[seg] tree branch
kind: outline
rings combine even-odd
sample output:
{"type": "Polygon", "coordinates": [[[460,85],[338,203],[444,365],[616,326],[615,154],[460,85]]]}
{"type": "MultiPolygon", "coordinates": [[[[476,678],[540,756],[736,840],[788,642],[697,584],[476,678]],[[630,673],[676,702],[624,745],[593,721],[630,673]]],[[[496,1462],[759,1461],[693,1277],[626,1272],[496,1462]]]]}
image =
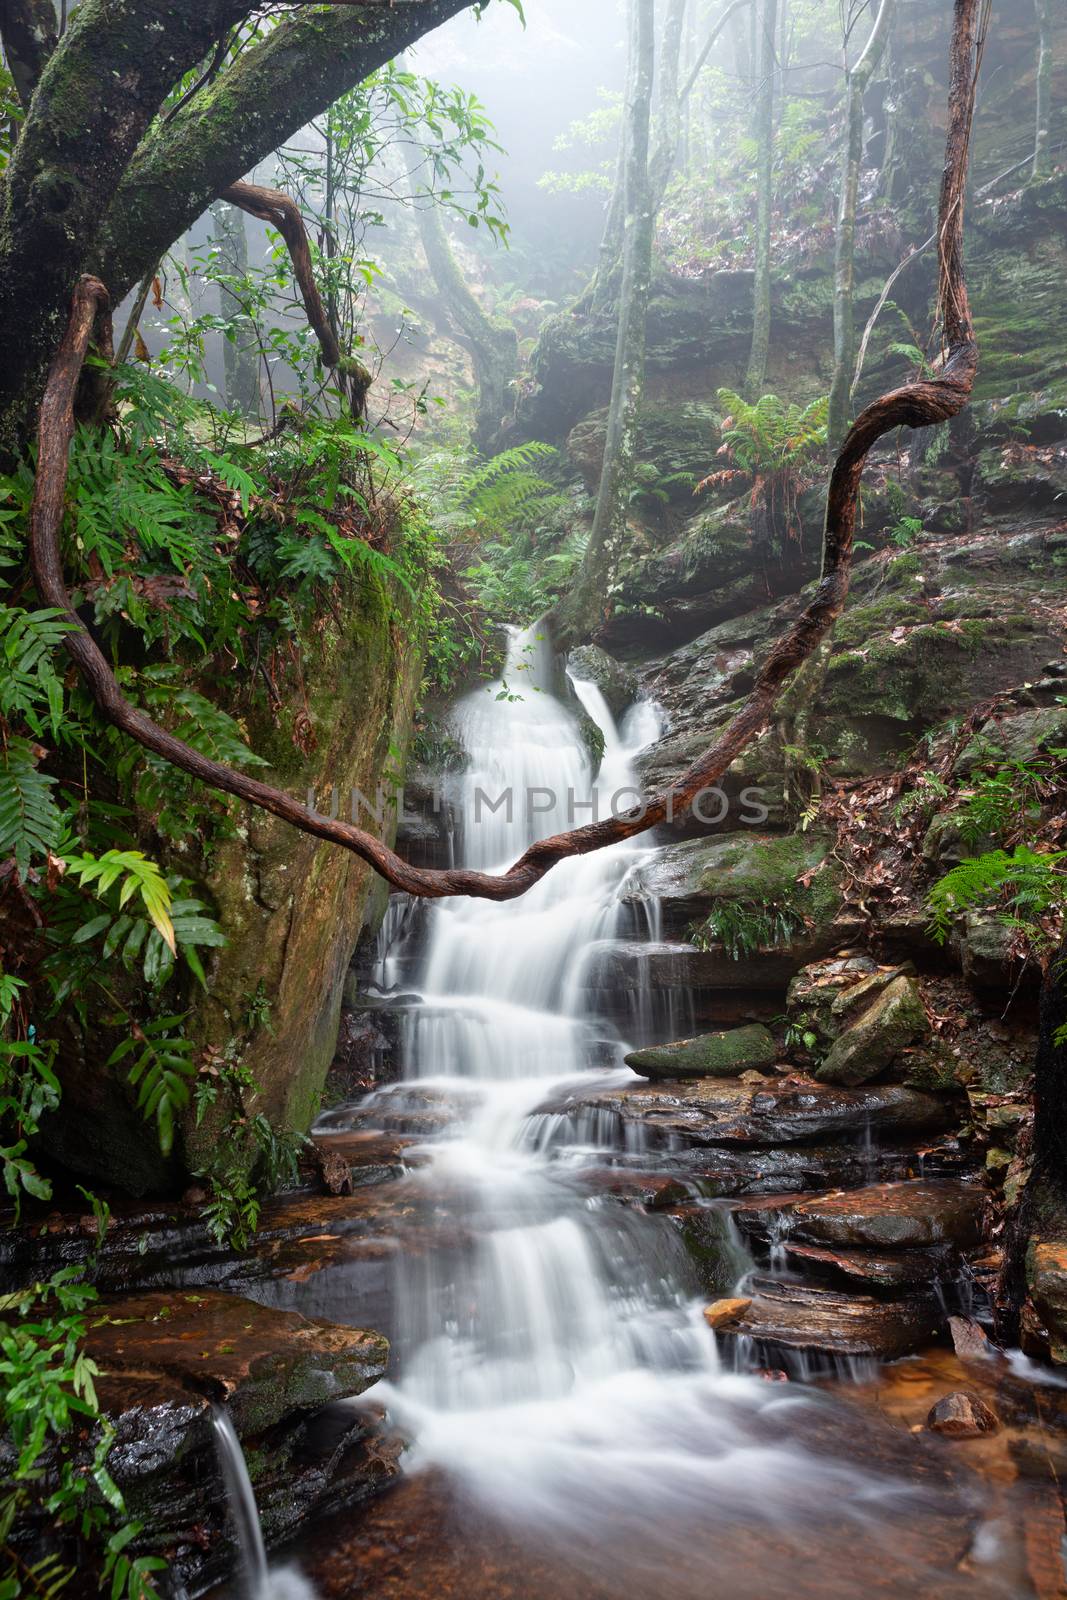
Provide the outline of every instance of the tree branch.
{"type": "Polygon", "coordinates": [[[961,412],[969,397],[977,368],[977,351],[964,274],[962,216],[976,80],[988,11],[987,0],[955,0],[950,69],[949,122],[939,208],[940,303],[946,358],[939,377],[892,390],[864,410],[847,435],[832,472],[827,499],[823,574],[811,602],[769,652],[746,702],[703,756],[668,790],[641,808],[534,843],[506,873],[495,875],[465,869],[437,870],[413,868],[382,842],[352,825],[322,816],[282,792],[201,755],[157,725],[124,697],[108,662],[73,611],[63,577],[59,545],[73,417],[73,397],[93,324],[108,295],[100,281],[83,277],[76,290],[70,321],[51,369],[40,417],[38,465],[30,527],[30,556],[40,601],[63,611],[74,627],[64,642],[102,715],[135,741],[210,786],[275,814],[307,833],[345,847],[370,864],[397,889],[428,899],[461,894],[501,901],[519,897],[560,860],[600,849],[641,833],[685,809],[701,791],[717,783],[737,756],[769,725],[782,686],[827,637],[847,598],[861,470],[874,443],[895,428],[934,426],[961,412]]]}
{"type": "Polygon", "coordinates": [[[0,40],[22,107],[28,108],[38,81],[47,62],[57,45],[59,36],[53,0],[0,0],[0,40]]]}
{"type": "Polygon", "coordinates": [[[282,191],[238,181],[224,189],[218,198],[235,206],[273,227],[281,234],[289,253],[309,324],[318,338],[325,366],[336,370],[341,365],[341,353],[315,281],[308,239],[300,211],[295,202],[282,191]]]}
{"type": "Polygon", "coordinates": [[[472,4],[474,0],[421,0],[417,3],[393,7],[354,5],[287,20],[242,54],[163,125],[157,124],[139,147],[110,202],[98,251],[92,259],[97,274],[107,285],[116,304],[219,195],[344,94],[415,41],[472,4]]]}

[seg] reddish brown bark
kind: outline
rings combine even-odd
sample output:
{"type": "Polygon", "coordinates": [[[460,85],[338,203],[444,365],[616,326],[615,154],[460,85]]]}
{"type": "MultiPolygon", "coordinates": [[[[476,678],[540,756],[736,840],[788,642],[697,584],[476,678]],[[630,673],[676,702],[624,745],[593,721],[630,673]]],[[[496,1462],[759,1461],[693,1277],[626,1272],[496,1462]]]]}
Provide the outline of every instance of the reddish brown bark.
{"type": "Polygon", "coordinates": [[[955,0],[950,66],[949,123],[939,206],[940,305],[945,353],[939,377],[892,390],[863,411],[847,435],[830,477],[825,525],[823,574],[812,600],[768,654],[747,701],[708,750],[669,789],[642,808],[534,843],[506,873],[494,875],[467,869],[430,870],[413,867],[375,837],[348,823],[313,812],[285,793],[206,758],[164,730],[125,699],[108,663],[71,609],[63,577],[59,547],[75,389],[94,321],[108,294],[99,280],[83,277],[76,290],[70,322],[52,366],[40,417],[38,470],[31,520],[31,560],[41,602],[65,610],[76,627],[65,643],[102,714],[140,744],[208,785],[277,815],[303,831],[349,849],[369,863],[400,891],[427,898],[467,895],[501,901],[519,897],[561,859],[594,851],[634,836],[683,811],[701,791],[716,784],[736,757],[769,725],[781,687],[826,637],[843,608],[848,591],[860,479],[869,451],[879,439],[897,427],[917,428],[939,424],[963,410],[971,393],[977,366],[977,351],[963,270],[963,204],[975,91],[987,7],[984,0],[955,0]]]}
{"type": "Polygon", "coordinates": [[[219,198],[241,209],[273,227],[281,234],[289,253],[309,324],[317,336],[325,365],[333,370],[339,368],[341,356],[335,332],[330,323],[315,281],[309,243],[301,214],[295,202],[282,191],[239,181],[223,190],[219,198]]]}

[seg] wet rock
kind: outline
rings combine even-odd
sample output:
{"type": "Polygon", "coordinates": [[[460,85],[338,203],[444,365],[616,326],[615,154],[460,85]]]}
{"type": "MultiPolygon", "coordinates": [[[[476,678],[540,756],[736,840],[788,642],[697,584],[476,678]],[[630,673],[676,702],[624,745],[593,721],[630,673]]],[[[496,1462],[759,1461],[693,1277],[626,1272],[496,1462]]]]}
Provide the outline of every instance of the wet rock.
{"type": "Polygon", "coordinates": [[[1026,1260],[1027,1283],[1031,1298],[1048,1331],[1049,1352],[1053,1361],[1059,1364],[1067,1363],[1067,1241],[1037,1238],[1031,1241],[1026,1260]]]}
{"type": "Polygon", "coordinates": [[[955,1256],[947,1249],[883,1251],[821,1246],[788,1239],[784,1243],[785,1256],[790,1266],[809,1275],[858,1285],[873,1292],[882,1292],[905,1288],[927,1287],[949,1273],[955,1262],[955,1256]]]}
{"type": "MultiPolygon", "coordinates": [[[[101,1370],[95,1384],[101,1408],[115,1432],[107,1467],[124,1497],[130,1517],[144,1525],[130,1553],[166,1553],[173,1592],[202,1592],[228,1574],[235,1554],[211,1418],[211,1403],[225,1404],[241,1438],[268,1546],[294,1535],[313,1516],[356,1504],[384,1486],[398,1471],[377,1443],[372,1422],[346,1404],[384,1374],[388,1349],[379,1335],[264,1309],[234,1295],[170,1293],[104,1301],[85,1345],[101,1370]]],[[[8,1539],[15,1548],[31,1556],[43,1538],[54,1553],[56,1532],[41,1495],[24,1503],[8,1539]]],[[[47,1452],[43,1463],[46,1485],[59,1463],[47,1452]]],[[[92,1439],[73,1440],[74,1453],[92,1454],[92,1439]]],[[[0,1443],[0,1470],[9,1467],[0,1443]]]]}
{"type": "Polygon", "coordinates": [[[703,1313],[705,1321],[714,1330],[736,1323],[744,1313],[748,1312],[753,1302],[750,1297],[722,1298],[705,1307],[703,1313]]]}
{"type": "Polygon", "coordinates": [[[618,718],[638,697],[638,685],[636,674],[597,645],[587,644],[572,649],[567,660],[567,670],[574,677],[592,682],[602,693],[612,715],[618,718]]]}
{"type": "Polygon", "coordinates": [[[959,957],[964,975],[971,983],[979,987],[1000,987],[1008,982],[1016,963],[1012,953],[1015,936],[1014,931],[995,915],[985,913],[969,912],[965,917],[962,928],[953,935],[951,943],[959,957]]]}
{"type": "Polygon", "coordinates": [[[405,1169],[403,1152],[412,1141],[399,1135],[379,1134],[371,1131],[348,1130],[316,1133],[313,1141],[316,1165],[320,1162],[326,1192],[333,1194],[349,1194],[359,1187],[392,1181],[403,1176],[405,1169]],[[339,1186],[331,1188],[326,1174],[339,1186]]]}
{"type": "Polygon", "coordinates": [[[999,1420],[996,1414],[981,1397],[972,1391],[956,1391],[940,1399],[930,1410],[926,1423],[927,1429],[952,1438],[975,1438],[995,1433],[999,1427],[999,1420]]]}
{"type": "Polygon", "coordinates": [[[741,956],[755,948],[788,947],[798,964],[812,957],[802,953],[819,944],[840,908],[840,870],[830,856],[831,839],[817,832],[778,836],[748,829],[707,840],[696,839],[665,847],[639,866],[628,882],[629,898],[659,900],[668,932],[686,932],[694,922],[704,923],[708,944],[718,943],[742,966],[741,956]]]}
{"type": "Polygon", "coordinates": [[[919,1181],[876,1185],[863,1189],[800,1200],[790,1211],[790,1231],[802,1239],[839,1246],[854,1246],[889,1250],[923,1248],[947,1243],[962,1248],[980,1241],[986,1198],[978,1186],[948,1181],[937,1182],[919,1181]]]}
{"type": "Polygon", "coordinates": [[[904,1048],[925,1038],[931,1030],[916,979],[899,975],[872,993],[868,986],[878,981],[881,975],[875,975],[855,987],[861,994],[846,1011],[847,1023],[838,1033],[816,1073],[820,1081],[856,1085],[876,1077],[888,1067],[904,1048]]]}
{"type": "Polygon", "coordinates": [[[635,1051],[625,1057],[626,1064],[642,1076],[667,1079],[738,1076],[748,1069],[770,1068],[777,1058],[777,1050],[769,1030],[759,1023],[740,1028],[711,1033],[661,1046],[635,1051]]]}
{"type": "Polygon", "coordinates": [[[358,1394],[385,1374],[389,1344],[380,1334],[362,1329],[314,1322],[298,1314],[267,1310],[237,1296],[207,1290],[149,1294],[106,1302],[103,1317],[90,1326],[85,1348],[104,1373],[149,1372],[175,1379],[185,1388],[228,1406],[239,1434],[263,1432],[294,1411],[308,1410],[340,1397],[358,1394]]]}
{"type": "Polygon", "coordinates": [[[787,998],[787,1010],[790,1020],[797,1029],[813,1033],[818,1044],[825,1046],[832,1042],[839,1030],[842,1007],[838,1004],[868,979],[882,971],[871,956],[861,953],[839,954],[805,966],[790,982],[787,998]]]}
{"type": "Polygon", "coordinates": [[[877,1085],[850,1089],[808,1081],[767,1080],[759,1086],[730,1079],[701,1079],[691,1083],[634,1085],[588,1097],[577,1096],[544,1109],[557,1110],[598,1107],[614,1110],[624,1122],[639,1122],[653,1141],[663,1142],[677,1137],[691,1144],[774,1146],[841,1138],[863,1139],[869,1132],[910,1129],[939,1130],[949,1125],[952,1114],[941,1099],[898,1085],[877,1085]]]}
{"type": "Polygon", "coordinates": [[[750,1340],[755,1344],[757,1357],[766,1364],[786,1357],[787,1370],[798,1370],[787,1360],[790,1352],[829,1359],[874,1357],[885,1360],[896,1358],[920,1346],[936,1332],[941,1316],[935,1297],[916,1293],[893,1301],[838,1291],[814,1285],[756,1275],[749,1284],[754,1291],[750,1308],[721,1332],[726,1340],[750,1340]]]}

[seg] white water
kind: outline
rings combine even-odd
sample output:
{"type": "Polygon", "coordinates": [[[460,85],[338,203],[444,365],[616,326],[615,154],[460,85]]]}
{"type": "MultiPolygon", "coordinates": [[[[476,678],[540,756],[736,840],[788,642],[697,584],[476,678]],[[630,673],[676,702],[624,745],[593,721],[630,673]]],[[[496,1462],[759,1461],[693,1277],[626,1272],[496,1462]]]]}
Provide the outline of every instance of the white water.
{"type": "Polygon", "coordinates": [[[229,1413],[221,1406],[212,1406],[212,1420],[217,1454],[238,1550],[237,1583],[245,1600],[316,1600],[314,1589],[297,1569],[288,1566],[269,1568],[257,1505],[243,1450],[229,1413]]]}
{"type": "MultiPolygon", "coordinates": [[[[672,1222],[598,1196],[590,1172],[626,1149],[617,1121],[593,1108],[578,1121],[553,1109],[569,1092],[635,1080],[622,1061],[626,1047],[609,1024],[590,1016],[585,973],[591,943],[631,934],[618,890],[644,847],[623,846],[561,864],[525,897],[508,905],[458,900],[434,905],[420,992],[406,1040],[405,1084],[378,1094],[383,1110],[431,1087],[453,1107],[454,1121],[426,1143],[411,1182],[428,1200],[447,1195],[439,1237],[399,1256],[395,1382],[376,1391],[415,1441],[408,1469],[439,1468],[472,1499],[619,1597],[652,1594],[659,1600],[705,1600],[709,1560],[716,1563],[719,1597],[757,1594],[767,1600],[794,1592],[791,1539],[802,1530],[808,1552],[829,1517],[835,1538],[858,1536],[871,1554],[893,1509],[910,1503],[903,1487],[802,1441],[826,1414],[826,1401],[797,1385],[766,1383],[723,1367],[672,1222]],[[759,1550],[757,1587],[747,1566],[759,1550]]],[[[587,797],[593,777],[575,719],[552,691],[551,662],[541,641],[531,634],[514,638],[504,679],[524,697],[515,703],[478,690],[458,706],[455,725],[471,761],[453,796],[459,818],[458,859],[485,868],[505,867],[532,841],[589,817],[571,803],[587,797]],[[514,813],[473,817],[476,792],[495,795],[511,786],[514,813]],[[554,801],[532,818],[521,801],[526,790],[550,791],[554,801]]],[[[618,731],[597,689],[576,683],[579,699],[605,732],[605,754],[598,787],[604,797],[633,783],[632,758],[658,731],[652,707],[636,707],[618,731]]],[[[632,1013],[648,1015],[657,997],[646,995],[632,1013]]]]}

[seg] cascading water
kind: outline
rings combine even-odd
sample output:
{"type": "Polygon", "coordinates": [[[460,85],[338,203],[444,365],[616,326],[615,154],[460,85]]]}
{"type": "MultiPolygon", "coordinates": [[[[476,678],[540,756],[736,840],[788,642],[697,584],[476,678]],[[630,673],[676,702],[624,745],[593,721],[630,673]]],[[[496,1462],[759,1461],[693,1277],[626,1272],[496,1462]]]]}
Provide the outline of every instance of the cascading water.
{"type": "Polygon", "coordinates": [[[244,1452],[228,1411],[224,1407],[215,1405],[211,1414],[217,1455],[227,1499],[227,1508],[233,1525],[238,1554],[237,1585],[242,1600],[316,1600],[314,1589],[297,1569],[288,1566],[271,1568],[268,1563],[259,1514],[244,1452]]]}
{"type": "MultiPolygon", "coordinates": [[[[522,1533],[534,1532],[600,1595],[694,1600],[707,1594],[708,1563],[714,1561],[722,1600],[758,1592],[766,1600],[795,1592],[795,1565],[828,1522],[880,1550],[888,1517],[915,1502],[891,1474],[876,1476],[825,1450],[826,1403],[810,1390],[765,1383],[721,1366],[673,1223],[604,1198],[591,1180],[599,1166],[626,1153],[620,1126],[598,1112],[577,1123],[558,1109],[573,1090],[633,1081],[615,1025],[590,1014],[589,963],[606,942],[634,931],[620,888],[645,847],[628,844],[562,863],[525,897],[510,904],[457,900],[434,905],[422,972],[406,1029],[404,1082],[375,1097],[382,1117],[429,1094],[448,1109],[448,1125],[428,1139],[409,1183],[425,1197],[418,1248],[398,1253],[394,1381],[376,1391],[414,1440],[409,1466],[440,1468],[476,1505],[522,1533]],[[759,1559],[759,1585],[752,1589],[750,1562],[759,1559]]],[[[458,821],[457,855],[467,864],[493,870],[512,862],[531,841],[588,819],[593,775],[577,719],[556,694],[549,646],[533,631],[513,637],[502,683],[468,696],[457,708],[454,726],[470,761],[451,798],[458,821]]],[[[633,787],[633,758],[658,732],[653,707],[636,706],[618,731],[596,687],[576,682],[573,690],[605,735],[597,789],[603,815],[613,794],[633,787]]]]}

